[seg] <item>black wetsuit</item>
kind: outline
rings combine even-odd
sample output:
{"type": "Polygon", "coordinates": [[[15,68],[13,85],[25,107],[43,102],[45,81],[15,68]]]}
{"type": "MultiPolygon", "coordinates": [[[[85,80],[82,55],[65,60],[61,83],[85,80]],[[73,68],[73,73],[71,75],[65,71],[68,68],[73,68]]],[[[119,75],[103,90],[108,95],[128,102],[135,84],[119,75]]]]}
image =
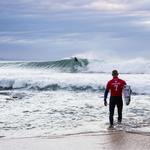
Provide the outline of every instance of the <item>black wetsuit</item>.
{"type": "Polygon", "coordinates": [[[109,117],[110,125],[113,125],[113,118],[115,107],[116,106],[117,106],[118,112],[118,122],[121,123],[122,119],[122,112],[123,104],[122,95],[122,91],[125,84],[126,86],[126,82],[125,81],[120,79],[117,77],[113,77],[113,79],[108,82],[106,88],[104,95],[104,102],[107,103],[106,99],[107,99],[108,92],[111,91],[111,93],[109,105],[109,117]]]}
{"type": "Polygon", "coordinates": [[[116,106],[117,106],[118,114],[118,122],[120,122],[121,124],[122,118],[122,112],[123,104],[122,97],[120,96],[112,96],[110,97],[109,110],[110,113],[109,118],[110,124],[113,125],[113,118],[115,107],[116,106]]]}

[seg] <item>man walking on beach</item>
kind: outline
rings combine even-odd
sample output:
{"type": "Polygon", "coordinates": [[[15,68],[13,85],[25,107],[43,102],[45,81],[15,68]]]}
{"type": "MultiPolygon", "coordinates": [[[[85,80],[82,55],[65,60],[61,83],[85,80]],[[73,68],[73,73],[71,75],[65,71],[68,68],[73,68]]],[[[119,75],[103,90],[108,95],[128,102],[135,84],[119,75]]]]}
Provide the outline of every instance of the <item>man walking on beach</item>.
{"type": "Polygon", "coordinates": [[[122,119],[122,110],[123,106],[122,95],[122,91],[124,87],[126,84],[127,83],[123,80],[118,78],[118,72],[117,70],[113,70],[112,73],[113,79],[109,81],[108,82],[106,86],[105,92],[104,95],[104,105],[107,106],[107,97],[110,90],[110,95],[109,110],[109,118],[110,124],[109,128],[113,128],[113,119],[115,106],[117,105],[118,113],[118,123],[121,123],[122,119]]]}

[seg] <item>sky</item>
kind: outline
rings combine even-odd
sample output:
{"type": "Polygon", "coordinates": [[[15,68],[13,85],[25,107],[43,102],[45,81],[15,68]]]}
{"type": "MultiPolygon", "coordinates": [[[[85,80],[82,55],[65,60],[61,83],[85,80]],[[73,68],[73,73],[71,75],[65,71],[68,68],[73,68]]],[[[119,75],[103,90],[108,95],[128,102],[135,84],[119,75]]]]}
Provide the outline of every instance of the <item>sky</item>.
{"type": "Polygon", "coordinates": [[[149,59],[150,55],[150,50],[149,46],[150,40],[150,0],[0,0],[0,58],[22,60],[56,60],[73,56],[96,57],[100,59],[104,57],[109,58],[120,58],[127,59],[141,57],[149,59]]]}

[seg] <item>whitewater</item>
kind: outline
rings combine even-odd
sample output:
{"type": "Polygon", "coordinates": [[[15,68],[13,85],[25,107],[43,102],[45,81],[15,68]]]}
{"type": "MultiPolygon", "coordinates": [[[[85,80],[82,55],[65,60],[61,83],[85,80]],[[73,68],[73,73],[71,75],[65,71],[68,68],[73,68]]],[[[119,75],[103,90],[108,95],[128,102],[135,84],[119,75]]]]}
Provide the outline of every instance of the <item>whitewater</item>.
{"type": "MultiPolygon", "coordinates": [[[[63,135],[84,133],[93,132],[106,132],[109,124],[108,117],[108,107],[104,107],[103,102],[103,95],[106,83],[112,78],[111,73],[112,69],[118,69],[120,73],[119,77],[125,80],[132,88],[132,97],[131,104],[128,106],[124,105],[123,112],[123,122],[121,127],[118,127],[118,130],[122,130],[127,132],[143,134],[150,134],[150,61],[142,59],[137,59],[125,61],[118,60],[114,61],[82,59],[80,57],[77,62],[72,58],[56,61],[38,62],[11,62],[1,61],[0,64],[0,137],[11,138],[46,136],[63,135]]],[[[117,112],[115,112],[115,122],[117,116],[117,112]]]]}

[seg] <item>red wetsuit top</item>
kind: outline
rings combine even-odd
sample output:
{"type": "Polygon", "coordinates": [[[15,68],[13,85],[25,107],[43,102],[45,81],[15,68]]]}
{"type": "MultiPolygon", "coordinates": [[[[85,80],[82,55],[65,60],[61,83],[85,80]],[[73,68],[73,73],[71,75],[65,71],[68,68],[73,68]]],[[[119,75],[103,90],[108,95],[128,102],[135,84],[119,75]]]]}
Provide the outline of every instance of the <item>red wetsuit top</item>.
{"type": "Polygon", "coordinates": [[[113,77],[113,79],[109,81],[108,82],[106,88],[106,90],[111,92],[111,94],[109,95],[114,96],[122,96],[122,91],[124,87],[126,84],[126,82],[124,80],[120,79],[117,77],[113,77]]]}

